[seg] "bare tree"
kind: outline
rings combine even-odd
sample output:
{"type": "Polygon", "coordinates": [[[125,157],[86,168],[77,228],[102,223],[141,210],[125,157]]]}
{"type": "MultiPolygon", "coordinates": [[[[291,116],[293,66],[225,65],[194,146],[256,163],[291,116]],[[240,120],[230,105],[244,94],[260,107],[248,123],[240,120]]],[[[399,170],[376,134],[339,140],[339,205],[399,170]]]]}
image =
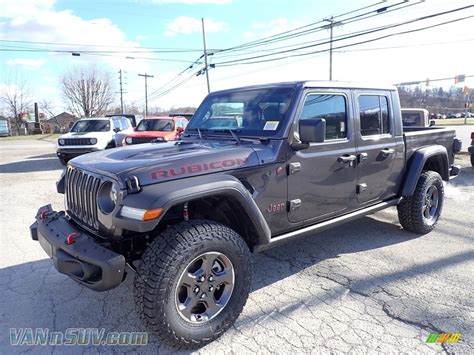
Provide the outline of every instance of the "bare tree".
{"type": "Polygon", "coordinates": [[[85,67],[80,67],[74,68],[64,74],[60,80],[60,85],[64,100],[70,111],[78,117],[94,117],[102,115],[107,111],[108,107],[114,100],[114,92],[110,73],[99,70],[95,65],[90,65],[85,67]]]}
{"type": "Polygon", "coordinates": [[[7,77],[0,90],[0,101],[4,115],[10,120],[11,127],[17,131],[17,134],[20,134],[20,130],[23,124],[24,123],[20,117],[22,113],[27,113],[30,108],[31,110],[32,101],[27,82],[16,75],[12,75],[7,77]]]}

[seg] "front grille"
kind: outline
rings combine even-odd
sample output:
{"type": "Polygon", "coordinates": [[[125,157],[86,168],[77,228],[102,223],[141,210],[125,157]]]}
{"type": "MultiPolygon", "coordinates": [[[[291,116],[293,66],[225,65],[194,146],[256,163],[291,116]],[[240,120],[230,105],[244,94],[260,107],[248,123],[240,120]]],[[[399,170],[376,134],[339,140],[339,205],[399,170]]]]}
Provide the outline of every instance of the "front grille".
{"type": "Polygon", "coordinates": [[[97,195],[102,182],[100,179],[81,170],[68,166],[65,179],[66,185],[65,194],[66,192],[66,201],[68,214],[84,223],[85,225],[94,230],[98,230],[99,226],[97,208],[97,195]]]}
{"type": "Polygon", "coordinates": [[[132,144],[137,144],[150,143],[150,142],[155,140],[158,138],[148,137],[132,137],[132,144]]]}
{"type": "Polygon", "coordinates": [[[69,146],[77,146],[92,145],[90,139],[91,138],[65,138],[64,141],[65,141],[64,145],[69,146]]]}

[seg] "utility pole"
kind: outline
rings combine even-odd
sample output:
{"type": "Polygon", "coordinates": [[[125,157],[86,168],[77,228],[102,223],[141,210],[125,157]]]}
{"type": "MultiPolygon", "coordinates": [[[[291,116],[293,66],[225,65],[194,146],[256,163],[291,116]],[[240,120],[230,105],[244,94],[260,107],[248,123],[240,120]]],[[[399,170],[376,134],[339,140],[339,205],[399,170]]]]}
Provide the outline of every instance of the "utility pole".
{"type": "Polygon", "coordinates": [[[145,117],[149,116],[148,115],[148,107],[147,84],[147,78],[151,78],[155,77],[153,75],[149,75],[147,73],[143,74],[139,74],[137,75],[145,78],[145,117]]]}
{"type": "Polygon", "coordinates": [[[120,89],[119,93],[120,93],[121,111],[122,116],[124,114],[123,97],[123,89],[122,74],[122,70],[120,69],[118,73],[119,73],[119,77],[120,89]]]}
{"type": "Polygon", "coordinates": [[[202,22],[202,29],[203,39],[204,53],[205,65],[205,69],[207,84],[208,93],[210,93],[210,86],[208,70],[208,66],[207,53],[206,44],[205,31],[204,20],[205,19],[201,18],[202,22]]]}
{"type": "Polygon", "coordinates": [[[329,80],[332,80],[332,66],[333,46],[333,27],[336,26],[341,25],[341,21],[334,21],[333,16],[330,16],[332,17],[328,19],[324,19],[324,21],[328,21],[330,23],[322,28],[329,29],[330,31],[330,54],[329,73],[329,80]]]}

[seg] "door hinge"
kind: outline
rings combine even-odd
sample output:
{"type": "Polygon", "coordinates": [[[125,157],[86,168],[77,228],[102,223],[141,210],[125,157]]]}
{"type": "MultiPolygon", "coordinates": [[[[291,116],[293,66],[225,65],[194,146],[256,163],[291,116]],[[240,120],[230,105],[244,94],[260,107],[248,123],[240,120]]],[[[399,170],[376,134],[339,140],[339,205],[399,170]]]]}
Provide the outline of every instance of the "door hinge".
{"type": "Polygon", "coordinates": [[[289,212],[294,211],[300,207],[301,205],[301,201],[300,199],[297,199],[289,201],[289,212]]]}
{"type": "Polygon", "coordinates": [[[367,185],[366,183],[362,183],[357,185],[357,194],[360,194],[367,190],[367,185]]]}
{"type": "Polygon", "coordinates": [[[301,169],[301,164],[300,162],[296,162],[294,163],[290,163],[288,166],[288,175],[291,175],[300,171],[301,169]]]}

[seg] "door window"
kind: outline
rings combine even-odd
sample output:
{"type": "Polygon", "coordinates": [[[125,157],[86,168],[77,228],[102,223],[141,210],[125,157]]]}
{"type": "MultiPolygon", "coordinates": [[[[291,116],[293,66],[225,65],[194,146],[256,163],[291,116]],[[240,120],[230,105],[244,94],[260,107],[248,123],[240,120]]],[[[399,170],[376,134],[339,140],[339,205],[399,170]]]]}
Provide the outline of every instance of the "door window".
{"type": "Polygon", "coordinates": [[[346,100],[343,95],[321,94],[309,94],[306,98],[300,119],[311,119],[324,118],[326,121],[326,140],[338,139],[347,137],[347,119],[346,100]]]}
{"type": "Polygon", "coordinates": [[[388,102],[387,97],[376,95],[361,95],[358,100],[359,104],[361,135],[364,136],[368,136],[386,134],[390,133],[389,115],[388,108],[388,102]]]}

